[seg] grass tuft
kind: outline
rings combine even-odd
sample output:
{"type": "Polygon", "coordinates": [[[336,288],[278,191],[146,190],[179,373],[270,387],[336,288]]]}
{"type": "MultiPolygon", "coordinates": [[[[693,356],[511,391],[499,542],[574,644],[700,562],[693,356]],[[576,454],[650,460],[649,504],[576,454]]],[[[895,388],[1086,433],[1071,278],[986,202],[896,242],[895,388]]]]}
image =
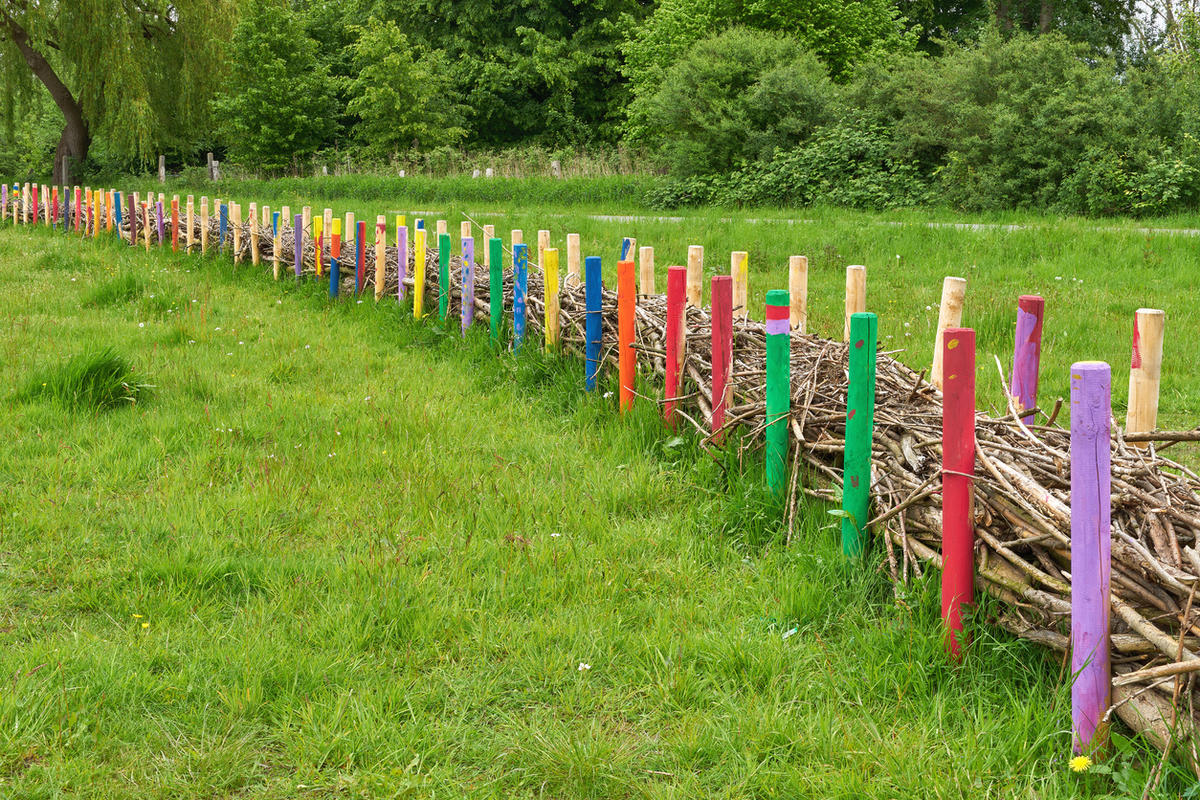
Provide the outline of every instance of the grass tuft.
{"type": "Polygon", "coordinates": [[[142,294],[145,288],[145,281],[139,276],[131,272],[121,272],[116,277],[99,284],[89,292],[83,301],[84,307],[93,308],[106,308],[130,301],[142,294]]]}
{"type": "Polygon", "coordinates": [[[149,396],[151,386],[134,380],[134,370],[128,362],[110,346],[85,352],[35,374],[22,396],[26,399],[43,399],[55,401],[74,409],[101,411],[133,405],[149,396]]]}

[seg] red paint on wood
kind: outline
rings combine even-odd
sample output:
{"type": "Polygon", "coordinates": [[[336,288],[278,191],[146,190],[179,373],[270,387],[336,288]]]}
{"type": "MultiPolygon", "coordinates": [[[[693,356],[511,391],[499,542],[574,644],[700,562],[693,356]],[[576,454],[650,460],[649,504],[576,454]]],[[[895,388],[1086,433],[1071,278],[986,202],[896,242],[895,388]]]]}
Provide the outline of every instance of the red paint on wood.
{"type": "Polygon", "coordinates": [[[733,315],[733,278],[728,275],[713,276],[711,288],[712,308],[712,344],[711,429],[713,441],[719,445],[724,437],[720,432],[725,423],[725,416],[731,393],[730,382],[732,355],[733,315]]]}
{"type": "Polygon", "coordinates": [[[636,370],[636,352],[634,348],[636,300],[635,265],[633,261],[627,260],[618,263],[618,323],[619,345],[619,372],[620,386],[619,407],[623,414],[633,407],[636,370]]]}
{"type": "Polygon", "coordinates": [[[974,536],[971,498],[975,456],[975,331],[964,328],[947,328],[943,335],[944,369],[943,400],[943,506],[942,515],[943,537],[942,616],[948,632],[948,647],[953,658],[960,659],[961,645],[958,634],[962,629],[962,605],[973,602],[974,564],[974,536]]]}
{"type": "Polygon", "coordinates": [[[674,428],[676,421],[676,409],[685,352],[685,308],[686,304],[687,268],[683,266],[672,266],[668,268],[665,344],[664,420],[668,427],[674,428]]]}

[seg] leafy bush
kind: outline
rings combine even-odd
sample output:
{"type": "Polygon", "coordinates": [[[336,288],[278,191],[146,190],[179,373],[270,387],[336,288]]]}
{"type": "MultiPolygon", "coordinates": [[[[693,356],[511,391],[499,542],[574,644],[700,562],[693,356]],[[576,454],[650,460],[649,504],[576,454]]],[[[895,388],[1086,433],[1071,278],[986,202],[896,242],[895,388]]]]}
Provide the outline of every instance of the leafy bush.
{"type": "Polygon", "coordinates": [[[788,36],[736,28],[700,43],[669,70],[655,99],[649,126],[665,160],[680,174],[701,174],[724,171],[799,143],[830,118],[837,92],[820,62],[788,36]]]}

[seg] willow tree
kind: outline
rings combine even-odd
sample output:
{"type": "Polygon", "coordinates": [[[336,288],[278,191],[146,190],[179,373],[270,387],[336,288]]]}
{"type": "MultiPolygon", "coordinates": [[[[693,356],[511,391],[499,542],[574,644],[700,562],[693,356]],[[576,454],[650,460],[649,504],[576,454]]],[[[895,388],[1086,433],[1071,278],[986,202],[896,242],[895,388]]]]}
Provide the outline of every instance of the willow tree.
{"type": "Polygon", "coordinates": [[[188,132],[200,129],[209,110],[209,98],[220,72],[223,47],[232,16],[232,0],[0,0],[0,93],[9,126],[21,124],[11,115],[16,102],[46,90],[63,116],[63,130],[54,155],[54,183],[68,184],[72,165],[84,161],[95,137],[102,136],[109,150],[118,154],[146,157],[158,147],[179,142],[188,132]]]}

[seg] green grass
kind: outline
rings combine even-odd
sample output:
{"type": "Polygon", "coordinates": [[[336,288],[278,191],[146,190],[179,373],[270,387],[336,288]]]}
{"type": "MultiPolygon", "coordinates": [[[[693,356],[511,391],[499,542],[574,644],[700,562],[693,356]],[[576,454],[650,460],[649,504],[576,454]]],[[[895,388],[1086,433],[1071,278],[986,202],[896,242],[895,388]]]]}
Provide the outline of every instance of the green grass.
{"type": "MultiPolygon", "coordinates": [[[[480,335],[461,341],[387,303],[328,302],[319,283],[280,282],[225,263],[3,229],[0,250],[6,262],[33,267],[0,272],[4,384],[13,387],[91,347],[112,347],[156,388],[152,401],[105,414],[81,413],[52,400],[11,401],[1,411],[9,442],[0,455],[0,793],[12,798],[777,797],[1097,797],[1139,786],[1154,757],[1123,739],[1111,775],[1069,773],[1069,691],[1060,663],[1040,649],[978,625],[961,668],[947,663],[940,640],[936,575],[914,582],[894,597],[876,553],[862,569],[843,563],[834,519],[815,503],[802,516],[791,548],[761,488],[761,464],[708,458],[691,438],[666,434],[647,404],[621,420],[610,398],[582,393],[578,361],[494,355],[480,335]],[[142,288],[118,302],[94,302],[122,274],[142,288]],[[88,254],[74,273],[53,267],[74,253],[88,254]]],[[[1162,796],[1181,790],[1181,777],[1170,775],[1162,796]]]]}

